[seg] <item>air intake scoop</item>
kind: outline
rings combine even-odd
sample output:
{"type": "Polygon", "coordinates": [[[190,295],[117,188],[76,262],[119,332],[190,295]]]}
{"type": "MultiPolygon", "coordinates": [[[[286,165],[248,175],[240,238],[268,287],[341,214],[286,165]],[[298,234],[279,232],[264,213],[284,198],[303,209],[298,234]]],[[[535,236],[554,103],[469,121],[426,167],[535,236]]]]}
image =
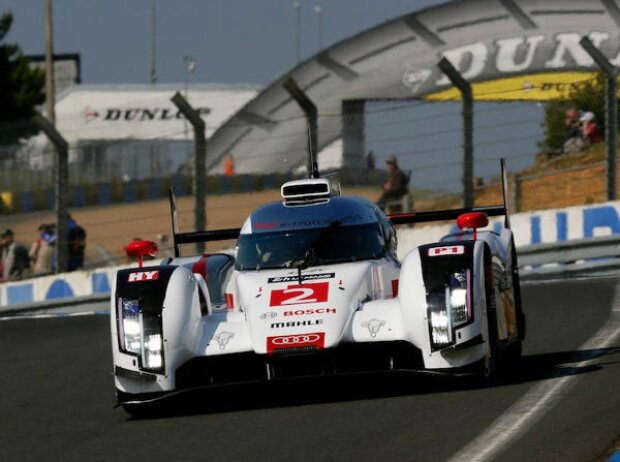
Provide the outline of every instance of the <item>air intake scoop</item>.
{"type": "Polygon", "coordinates": [[[315,203],[325,203],[330,197],[334,195],[330,183],[328,179],[318,178],[320,179],[307,179],[291,181],[284,184],[281,188],[281,194],[285,205],[301,205],[315,203]]]}

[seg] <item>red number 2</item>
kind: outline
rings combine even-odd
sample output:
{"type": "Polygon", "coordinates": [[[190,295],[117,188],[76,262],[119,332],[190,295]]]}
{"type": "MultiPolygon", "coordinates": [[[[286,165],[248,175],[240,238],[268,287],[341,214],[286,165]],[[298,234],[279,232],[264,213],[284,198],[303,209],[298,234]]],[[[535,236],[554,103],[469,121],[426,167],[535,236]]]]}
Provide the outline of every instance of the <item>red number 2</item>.
{"type": "Polygon", "coordinates": [[[311,283],[300,285],[290,285],[283,289],[271,290],[270,306],[284,306],[300,304],[316,303],[327,302],[328,298],[328,294],[329,282],[321,282],[317,283],[311,283]]]}

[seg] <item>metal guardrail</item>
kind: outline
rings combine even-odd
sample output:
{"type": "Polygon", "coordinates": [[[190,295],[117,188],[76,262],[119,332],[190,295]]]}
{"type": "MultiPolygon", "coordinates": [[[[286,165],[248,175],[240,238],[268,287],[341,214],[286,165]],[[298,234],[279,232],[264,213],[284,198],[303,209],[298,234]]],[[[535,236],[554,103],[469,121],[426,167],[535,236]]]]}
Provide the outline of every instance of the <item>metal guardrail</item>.
{"type": "Polygon", "coordinates": [[[61,308],[73,307],[80,305],[90,305],[109,301],[110,297],[109,293],[81,296],[69,297],[30,303],[9,305],[0,307],[0,316],[10,316],[19,313],[24,313],[45,310],[51,310],[61,308]]]}
{"type": "Polygon", "coordinates": [[[552,243],[522,246],[517,249],[521,277],[525,280],[544,278],[568,278],[583,275],[599,274],[606,275],[620,272],[620,235],[586,238],[552,243]]]}
{"type": "MultiPolygon", "coordinates": [[[[542,244],[523,246],[517,248],[521,279],[525,281],[545,279],[559,279],[579,276],[620,274],[620,234],[610,236],[598,237],[542,244]]],[[[57,299],[18,305],[11,305],[0,307],[0,315],[12,315],[16,313],[105,302],[110,299],[108,292],[90,295],[57,299]]]]}

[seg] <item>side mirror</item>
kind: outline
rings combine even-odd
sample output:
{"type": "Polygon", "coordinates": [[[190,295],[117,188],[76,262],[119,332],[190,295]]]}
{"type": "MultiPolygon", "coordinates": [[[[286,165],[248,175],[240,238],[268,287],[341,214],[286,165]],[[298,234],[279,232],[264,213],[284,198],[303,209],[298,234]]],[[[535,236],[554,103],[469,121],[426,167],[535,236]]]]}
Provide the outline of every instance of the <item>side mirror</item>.
{"type": "Polygon", "coordinates": [[[473,229],[473,239],[476,240],[476,230],[487,226],[489,222],[488,217],[485,212],[471,212],[460,215],[457,219],[457,226],[461,229],[473,229]]]}
{"type": "Polygon", "coordinates": [[[127,244],[125,247],[126,254],[131,258],[138,258],[139,267],[143,267],[143,258],[146,256],[154,258],[156,257],[158,252],[158,248],[157,244],[151,241],[141,240],[133,241],[127,244]]]}

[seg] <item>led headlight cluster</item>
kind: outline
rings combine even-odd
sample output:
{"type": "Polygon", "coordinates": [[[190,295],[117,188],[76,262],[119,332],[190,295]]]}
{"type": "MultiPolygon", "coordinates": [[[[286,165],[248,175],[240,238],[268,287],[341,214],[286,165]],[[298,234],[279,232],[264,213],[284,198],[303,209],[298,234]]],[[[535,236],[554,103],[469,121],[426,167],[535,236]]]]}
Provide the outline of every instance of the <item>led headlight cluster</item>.
{"type": "Polygon", "coordinates": [[[429,315],[428,319],[431,339],[431,342],[435,350],[446,347],[454,343],[454,328],[464,325],[472,319],[470,296],[470,274],[469,270],[465,270],[448,274],[444,285],[430,292],[428,297],[429,315]]]}
{"type": "Polygon", "coordinates": [[[161,319],[159,315],[153,313],[145,312],[140,305],[140,300],[134,299],[126,299],[120,298],[118,301],[118,332],[120,349],[127,353],[137,355],[140,360],[140,368],[146,370],[157,372],[163,372],[164,368],[163,348],[161,323],[161,319]]]}

